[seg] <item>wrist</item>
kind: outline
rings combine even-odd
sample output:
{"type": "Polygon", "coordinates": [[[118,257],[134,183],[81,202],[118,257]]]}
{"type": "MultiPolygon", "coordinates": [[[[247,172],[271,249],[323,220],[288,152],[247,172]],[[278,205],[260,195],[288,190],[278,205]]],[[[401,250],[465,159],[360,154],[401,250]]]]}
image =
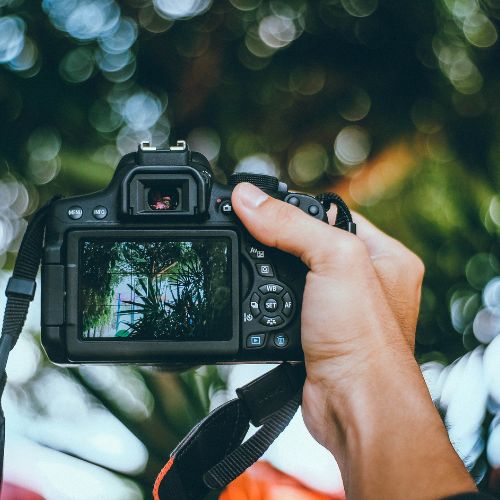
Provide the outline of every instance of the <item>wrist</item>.
{"type": "Polygon", "coordinates": [[[390,353],[386,349],[375,356],[347,380],[339,380],[337,384],[325,378],[309,381],[305,390],[305,398],[323,400],[325,420],[324,432],[318,438],[336,457],[343,476],[346,490],[351,496],[377,498],[375,491],[359,490],[361,486],[381,491],[381,485],[397,482],[396,486],[392,484],[391,498],[412,498],[412,487],[416,498],[437,498],[463,491],[471,491],[475,486],[465,468],[451,446],[444,426],[439,415],[432,402],[418,366],[409,350],[390,353]],[[399,493],[393,496],[395,487],[399,493]]]}

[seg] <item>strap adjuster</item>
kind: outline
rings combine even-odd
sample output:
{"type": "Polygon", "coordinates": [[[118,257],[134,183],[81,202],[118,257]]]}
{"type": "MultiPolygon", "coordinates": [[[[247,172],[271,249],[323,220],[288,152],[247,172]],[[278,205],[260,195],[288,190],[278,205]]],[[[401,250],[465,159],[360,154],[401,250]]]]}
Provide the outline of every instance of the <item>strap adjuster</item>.
{"type": "Polygon", "coordinates": [[[16,277],[12,276],[9,280],[4,294],[8,297],[17,297],[26,298],[32,301],[34,297],[36,289],[36,281],[34,280],[16,277]]]}
{"type": "Polygon", "coordinates": [[[302,363],[294,365],[288,363],[284,363],[242,387],[236,390],[237,396],[244,404],[247,410],[252,424],[257,427],[261,426],[268,417],[280,409],[302,389],[305,378],[305,369],[302,363]]]}

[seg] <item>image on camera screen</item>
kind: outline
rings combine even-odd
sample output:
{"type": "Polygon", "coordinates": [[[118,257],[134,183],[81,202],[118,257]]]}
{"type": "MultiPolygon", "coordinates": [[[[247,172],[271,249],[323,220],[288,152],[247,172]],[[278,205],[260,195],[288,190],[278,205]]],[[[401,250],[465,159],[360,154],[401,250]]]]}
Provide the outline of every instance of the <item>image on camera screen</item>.
{"type": "Polygon", "coordinates": [[[194,239],[188,240],[107,241],[100,239],[91,239],[80,242],[80,295],[79,299],[80,321],[82,336],[84,340],[113,339],[136,341],[149,340],[183,341],[216,340],[229,340],[232,336],[232,320],[230,240],[226,238],[194,239]]]}

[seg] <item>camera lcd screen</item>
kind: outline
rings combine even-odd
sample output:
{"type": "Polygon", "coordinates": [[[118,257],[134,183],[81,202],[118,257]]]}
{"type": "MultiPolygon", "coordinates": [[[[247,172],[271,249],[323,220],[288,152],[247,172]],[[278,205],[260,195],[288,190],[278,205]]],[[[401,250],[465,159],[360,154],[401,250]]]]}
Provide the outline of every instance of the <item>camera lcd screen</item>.
{"type": "Polygon", "coordinates": [[[159,340],[180,342],[226,340],[232,338],[231,242],[229,238],[216,237],[212,238],[125,240],[106,240],[95,238],[80,240],[79,277],[79,307],[81,336],[83,340],[107,340],[136,341],[159,340]]]}

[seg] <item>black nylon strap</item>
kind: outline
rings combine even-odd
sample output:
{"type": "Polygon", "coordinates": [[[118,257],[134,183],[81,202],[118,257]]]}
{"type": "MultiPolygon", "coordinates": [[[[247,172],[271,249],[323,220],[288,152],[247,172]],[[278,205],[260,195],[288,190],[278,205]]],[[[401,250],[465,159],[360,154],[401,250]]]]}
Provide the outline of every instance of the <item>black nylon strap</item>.
{"type": "MultiPolygon", "coordinates": [[[[7,297],[0,341],[0,399],[6,384],[6,376],[5,369],[10,351],[16,344],[25,322],[30,302],[33,298],[35,289],[35,280],[40,264],[42,254],[46,217],[50,202],[38,211],[28,225],[19,250],[12,275],[10,279],[5,293],[7,297]]],[[[3,468],[5,433],[5,419],[0,400],[0,489],[3,478],[3,468]]]]}
{"type": "Polygon", "coordinates": [[[287,426],[295,414],[301,402],[301,394],[297,394],[293,399],[289,401],[278,411],[271,416],[255,434],[220,462],[207,471],[204,476],[204,481],[207,486],[212,489],[216,489],[223,488],[236,478],[261,457],[275,440],[287,426]]]}
{"type": "Polygon", "coordinates": [[[284,363],[238,390],[239,397],[228,402],[214,410],[189,433],[173,451],[170,458],[172,465],[165,474],[161,472],[155,484],[154,498],[164,500],[200,500],[212,489],[220,489],[228,484],[262,456],[276,438],[286,427],[296,412],[300,404],[305,375],[303,364],[293,365],[284,363]],[[257,413],[264,423],[257,432],[245,442],[241,444],[249,428],[249,422],[257,413]],[[265,407],[255,412],[255,405],[265,407]],[[274,387],[271,393],[269,387],[274,387]]]}

